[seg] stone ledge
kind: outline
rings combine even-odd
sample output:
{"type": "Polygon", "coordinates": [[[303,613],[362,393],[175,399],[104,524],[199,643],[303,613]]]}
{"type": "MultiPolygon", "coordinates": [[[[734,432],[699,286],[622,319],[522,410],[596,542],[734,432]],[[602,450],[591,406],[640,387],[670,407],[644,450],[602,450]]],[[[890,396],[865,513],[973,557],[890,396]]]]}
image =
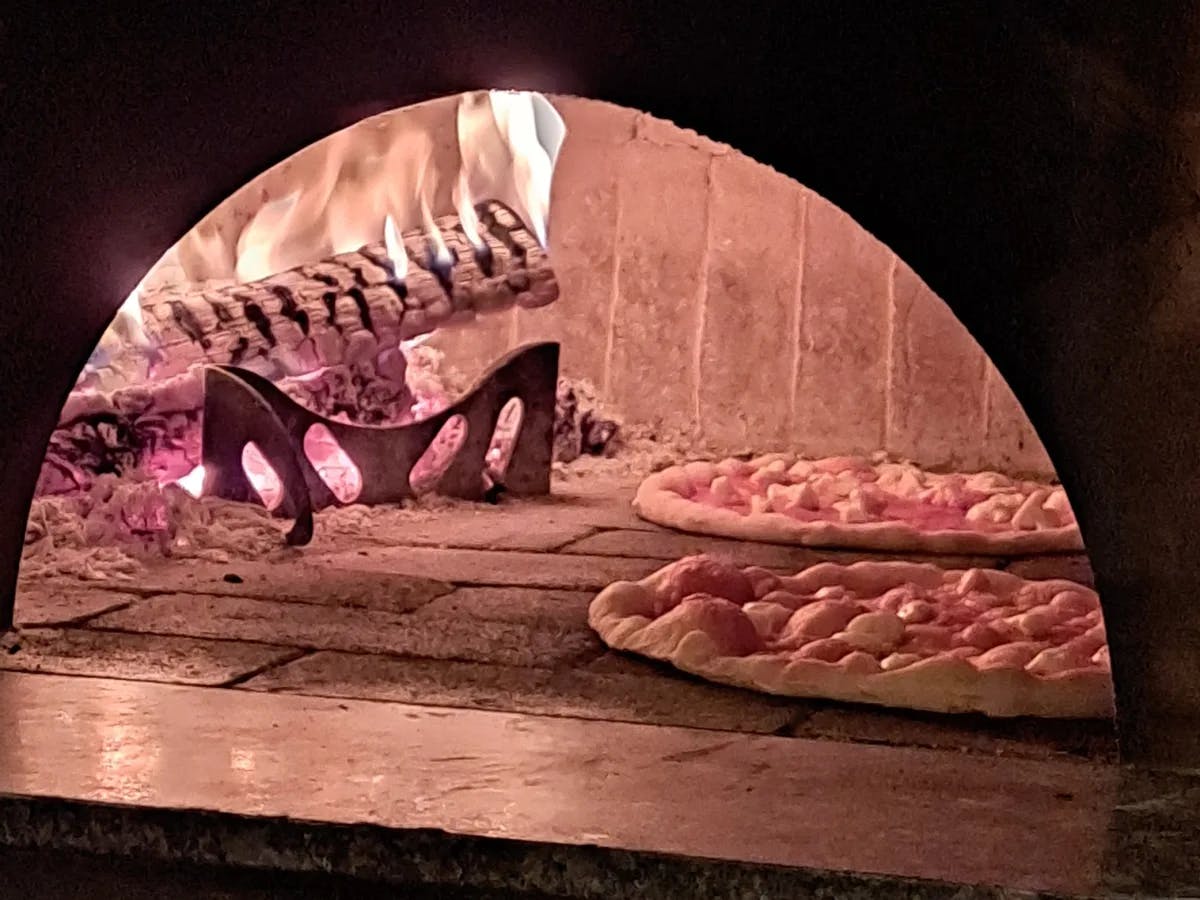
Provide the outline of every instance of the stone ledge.
{"type": "MultiPolygon", "coordinates": [[[[675,900],[682,897],[776,900],[816,896],[836,897],[840,900],[1009,900],[1030,895],[996,887],[970,887],[905,878],[789,868],[630,851],[453,834],[437,830],[398,830],[368,825],[350,826],[277,817],[251,817],[196,810],[117,806],[65,799],[0,795],[0,846],[29,850],[60,849],[132,860],[141,868],[146,862],[179,863],[237,871],[331,875],[404,890],[407,897],[467,898],[482,900],[545,900],[549,897],[584,900],[675,900]]],[[[1059,895],[1039,894],[1041,900],[1059,900],[1059,895]]]]}
{"type": "Polygon", "coordinates": [[[6,766],[0,770],[0,844],[294,871],[325,871],[378,881],[542,892],[565,897],[952,897],[1196,895],[1200,863],[1192,851],[1200,831],[1197,778],[1078,763],[996,759],[941,752],[699,732],[679,729],[146,684],[0,673],[0,735],[21,734],[20,742],[5,741],[6,766]],[[114,729],[134,729],[152,737],[105,756],[114,729]]]}

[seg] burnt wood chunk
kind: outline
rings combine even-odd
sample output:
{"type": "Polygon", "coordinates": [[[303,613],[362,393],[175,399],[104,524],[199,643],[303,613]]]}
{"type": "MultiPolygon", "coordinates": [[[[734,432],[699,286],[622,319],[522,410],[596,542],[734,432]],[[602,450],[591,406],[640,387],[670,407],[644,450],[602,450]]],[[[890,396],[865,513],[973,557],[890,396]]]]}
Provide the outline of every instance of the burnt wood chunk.
{"type": "Polygon", "coordinates": [[[361,347],[369,336],[381,350],[446,325],[470,321],[476,313],[498,311],[515,305],[530,308],[546,305],[558,298],[557,282],[547,256],[530,230],[506,207],[494,201],[478,206],[481,247],[468,238],[456,216],[443,217],[434,222],[451,261],[438,260],[429,249],[433,239],[420,228],[400,235],[407,257],[402,267],[389,258],[385,245],[378,243],[243,284],[204,290],[198,285],[173,285],[147,291],[141,298],[147,327],[165,362],[158,370],[162,375],[178,374],[196,363],[236,364],[249,358],[290,352],[290,363],[315,369],[339,361],[356,344],[361,347]]]}

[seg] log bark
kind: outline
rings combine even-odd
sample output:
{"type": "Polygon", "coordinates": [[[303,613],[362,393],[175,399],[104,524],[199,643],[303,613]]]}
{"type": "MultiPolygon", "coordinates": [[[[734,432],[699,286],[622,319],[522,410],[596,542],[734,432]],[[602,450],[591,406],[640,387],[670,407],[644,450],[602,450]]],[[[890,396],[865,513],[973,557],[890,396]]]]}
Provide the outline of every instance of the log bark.
{"type": "Polygon", "coordinates": [[[435,221],[454,264],[438,266],[428,234],[418,229],[401,235],[408,259],[405,277],[400,280],[383,244],[374,244],[252,282],[206,290],[180,284],[149,292],[141,298],[146,327],[158,355],[154,373],[159,377],[180,373],[198,363],[244,365],[273,377],[298,376],[329,365],[366,363],[398,347],[399,343],[445,326],[468,322],[476,315],[516,306],[534,308],[556,301],[559,289],[545,253],[530,231],[502,204],[488,201],[477,208],[485,251],[475,251],[456,215],[435,221]]]}

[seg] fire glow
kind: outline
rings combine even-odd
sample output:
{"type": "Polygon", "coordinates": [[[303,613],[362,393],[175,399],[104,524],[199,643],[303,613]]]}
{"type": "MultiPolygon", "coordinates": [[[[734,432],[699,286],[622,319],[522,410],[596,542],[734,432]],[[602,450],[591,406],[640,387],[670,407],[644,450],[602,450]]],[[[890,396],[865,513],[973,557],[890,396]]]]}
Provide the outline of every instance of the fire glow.
{"type": "MultiPolygon", "coordinates": [[[[106,372],[121,348],[155,349],[155,336],[142,312],[142,286],[248,283],[335,255],[382,242],[392,289],[403,299],[414,262],[432,272],[449,294],[458,261],[437,223],[437,216],[453,214],[481,272],[491,277],[495,253],[474,204],[488,200],[502,203],[520,217],[543,248],[547,240],[552,170],[566,131],[559,115],[543,96],[531,92],[483,91],[460,95],[455,108],[456,157],[447,156],[445,139],[407,119],[390,119],[387,113],[363,121],[296,154],[244,188],[189,232],[145,276],[121,308],[89,364],[89,370],[106,372]],[[417,257],[413,231],[425,234],[423,255],[417,257]],[[229,209],[244,225],[229,233],[229,209]]],[[[305,438],[305,452],[341,502],[350,502],[362,492],[361,473],[329,442],[305,438]]],[[[269,509],[281,502],[278,478],[252,444],[243,458],[248,476],[269,509]]],[[[159,481],[176,484],[197,498],[204,493],[205,471],[199,466],[178,479],[179,468],[159,481]]],[[[380,353],[408,351],[429,339],[430,331],[378,347],[380,353]]],[[[417,396],[410,413],[417,420],[436,414],[442,407],[417,396]]],[[[301,381],[321,379],[328,367],[320,365],[303,372],[290,371],[288,377],[301,381]]]]}
{"type": "MultiPolygon", "coordinates": [[[[505,204],[521,219],[544,248],[548,240],[551,176],[566,129],[549,100],[532,92],[480,91],[459,96],[456,110],[457,159],[448,158],[444,143],[435,143],[428,132],[404,119],[390,119],[387,113],[367,119],[295,154],[243,188],[193,228],[153,266],[140,283],[159,289],[177,284],[244,284],[383,240],[397,284],[403,285],[411,263],[400,234],[419,227],[426,235],[427,265],[448,280],[457,261],[433,221],[439,216],[455,214],[482,270],[490,267],[491,252],[473,204],[489,199],[505,204]],[[231,222],[246,222],[231,234],[231,222]]],[[[141,314],[140,290],[132,293],[100,342],[91,370],[103,368],[119,348],[154,343],[141,314]]]]}

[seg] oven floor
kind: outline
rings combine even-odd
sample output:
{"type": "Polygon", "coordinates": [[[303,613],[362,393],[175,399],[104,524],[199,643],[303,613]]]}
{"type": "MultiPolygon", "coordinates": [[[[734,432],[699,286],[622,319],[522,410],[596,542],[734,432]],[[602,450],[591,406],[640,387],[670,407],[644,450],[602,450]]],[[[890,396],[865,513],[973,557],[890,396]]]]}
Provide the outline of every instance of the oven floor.
{"type": "MultiPolygon", "coordinates": [[[[741,561],[792,572],[819,559],[851,560],[870,556],[680,535],[643,522],[630,511],[633,482],[594,478],[556,484],[552,497],[487,506],[458,504],[439,510],[397,511],[366,523],[358,533],[319,531],[311,546],[263,561],[218,563],[184,561],[159,567],[133,582],[90,583],[68,578],[25,579],[18,594],[17,617],[21,630],[0,659],[0,669],[461,708],[759,734],[946,749],[981,754],[1039,758],[1072,756],[1107,762],[1115,757],[1115,737],[1107,722],[1010,720],[910,713],[824,702],[782,699],[710,684],[662,666],[607,650],[587,627],[586,608],[595,591],[616,579],[639,578],[681,555],[709,549],[741,561]]],[[[1006,560],[960,557],[932,557],[945,565],[1001,565],[1029,574],[1090,580],[1086,558],[1075,556],[1006,560]]]]}

